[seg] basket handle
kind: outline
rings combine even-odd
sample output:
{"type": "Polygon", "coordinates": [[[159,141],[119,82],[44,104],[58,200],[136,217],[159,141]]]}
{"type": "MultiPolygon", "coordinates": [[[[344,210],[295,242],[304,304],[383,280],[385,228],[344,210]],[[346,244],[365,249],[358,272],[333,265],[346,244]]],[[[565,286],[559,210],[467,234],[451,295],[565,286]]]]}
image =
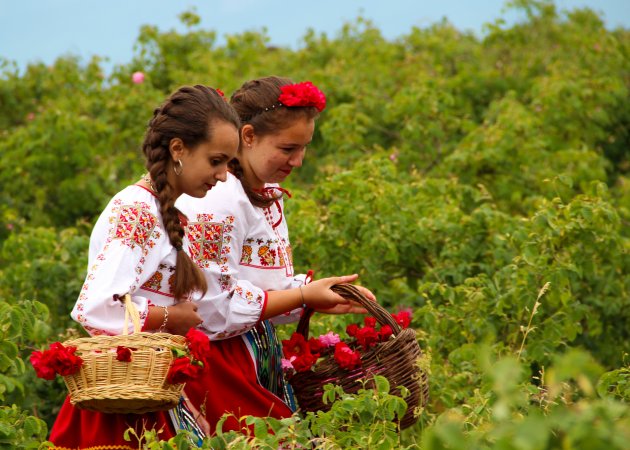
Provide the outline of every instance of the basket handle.
{"type": "MultiPolygon", "coordinates": [[[[374,316],[381,325],[389,325],[396,336],[401,330],[400,326],[388,311],[376,302],[372,301],[365,297],[357,287],[346,283],[331,286],[332,291],[347,299],[354,301],[364,307],[370,314],[374,316]]],[[[311,308],[307,307],[301,317],[297,327],[296,332],[303,335],[305,339],[308,339],[310,318],[315,311],[311,308]]]]}
{"type": "Polygon", "coordinates": [[[123,301],[125,308],[125,318],[123,331],[122,335],[128,335],[128,329],[129,319],[131,318],[133,325],[135,334],[141,331],[141,328],[138,311],[131,299],[130,293],[124,295],[123,301]]]}

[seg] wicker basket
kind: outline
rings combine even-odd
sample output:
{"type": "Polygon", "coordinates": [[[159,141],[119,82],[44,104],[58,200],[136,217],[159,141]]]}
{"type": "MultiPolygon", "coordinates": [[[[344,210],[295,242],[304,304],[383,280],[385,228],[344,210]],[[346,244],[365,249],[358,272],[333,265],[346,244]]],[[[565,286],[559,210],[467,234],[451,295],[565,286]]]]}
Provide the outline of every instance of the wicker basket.
{"type": "Polygon", "coordinates": [[[171,384],[165,381],[173,358],[172,349],[187,351],[185,337],[163,333],[152,333],[140,332],[138,313],[129,296],[125,295],[124,300],[126,314],[123,335],[115,336],[99,336],[69,340],[64,342],[64,346],[76,346],[76,352],[83,360],[83,364],[77,373],[63,377],[69,392],[71,403],[79,408],[108,413],[124,413],[141,414],[147,412],[171,409],[178,403],[184,384],[171,384]],[[132,349],[132,358],[130,362],[116,360],[118,345],[132,349]],[[134,334],[127,334],[128,323],[130,315],[134,325],[134,334]]]}
{"type": "MultiPolygon", "coordinates": [[[[331,408],[331,404],[324,404],[322,400],[323,386],[329,383],[337,384],[349,393],[355,393],[363,387],[362,380],[378,375],[386,377],[390,384],[390,394],[401,395],[397,386],[404,386],[410,391],[405,400],[408,406],[407,412],[400,422],[401,430],[415,424],[414,409],[425,406],[428,400],[428,374],[418,366],[417,361],[422,355],[413,329],[402,329],[390,314],[380,305],[367,299],[356,287],[346,284],[332,286],[333,291],[364,306],[368,311],[382,325],[389,325],[393,331],[393,337],[386,342],[380,343],[361,354],[362,367],[352,370],[346,370],[339,367],[331,354],[327,356],[310,371],[297,373],[290,378],[300,409],[304,411],[326,411],[331,408]]],[[[313,310],[308,310],[303,314],[296,331],[308,339],[309,323],[313,310]]]]}

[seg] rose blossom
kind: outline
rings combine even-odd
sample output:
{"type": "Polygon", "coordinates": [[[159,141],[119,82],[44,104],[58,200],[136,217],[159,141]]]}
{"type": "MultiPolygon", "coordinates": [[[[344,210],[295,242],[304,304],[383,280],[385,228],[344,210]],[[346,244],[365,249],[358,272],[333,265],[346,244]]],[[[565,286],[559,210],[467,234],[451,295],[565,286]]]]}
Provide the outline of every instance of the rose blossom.
{"type": "Polygon", "coordinates": [[[357,324],[351,324],[346,327],[346,332],[349,336],[354,337],[356,334],[359,328],[357,324]]]}
{"type": "Polygon", "coordinates": [[[372,317],[366,317],[365,316],[364,321],[365,326],[375,328],[376,326],[376,318],[372,317]]]}
{"type": "Polygon", "coordinates": [[[131,360],[131,350],[128,348],[124,346],[118,346],[117,349],[117,355],[116,359],[119,361],[126,362],[130,362],[131,360]]]}
{"type": "Polygon", "coordinates": [[[194,328],[190,328],[186,335],[188,348],[192,355],[195,360],[206,362],[209,357],[210,351],[210,342],[208,337],[202,332],[194,328]]]}
{"type": "Polygon", "coordinates": [[[167,381],[171,384],[180,384],[198,377],[202,369],[201,366],[191,364],[189,357],[179,357],[173,361],[167,375],[167,381]]]}
{"type": "Polygon", "coordinates": [[[145,75],[143,72],[139,71],[132,73],[132,82],[135,84],[141,84],[143,83],[145,79],[145,75]]]}
{"type": "Polygon", "coordinates": [[[348,347],[348,345],[342,342],[340,342],[335,345],[335,349],[334,358],[341,368],[349,370],[353,369],[361,365],[360,353],[354,351],[348,347]]]}
{"type": "Polygon", "coordinates": [[[379,337],[377,331],[372,327],[367,326],[358,330],[356,334],[356,338],[358,343],[366,350],[370,347],[375,345],[379,341],[379,337]]]}
{"type": "Polygon", "coordinates": [[[327,334],[319,336],[319,340],[323,346],[328,347],[332,346],[336,344],[341,341],[339,335],[334,333],[330,330],[327,334]]]}
{"type": "MultiPolygon", "coordinates": [[[[281,360],[281,366],[284,371],[290,370],[294,368],[292,364],[291,360],[283,358],[281,360]]],[[[291,358],[293,359],[297,358],[295,357],[291,358]]]]}
{"type": "Polygon", "coordinates": [[[35,370],[38,377],[48,380],[52,380],[55,378],[56,374],[55,370],[50,366],[50,354],[45,352],[37,351],[33,351],[29,359],[31,363],[35,370]]]}
{"type": "Polygon", "coordinates": [[[379,331],[379,337],[380,341],[386,341],[388,340],[391,335],[392,337],[393,332],[392,328],[388,325],[383,325],[379,331]]]}

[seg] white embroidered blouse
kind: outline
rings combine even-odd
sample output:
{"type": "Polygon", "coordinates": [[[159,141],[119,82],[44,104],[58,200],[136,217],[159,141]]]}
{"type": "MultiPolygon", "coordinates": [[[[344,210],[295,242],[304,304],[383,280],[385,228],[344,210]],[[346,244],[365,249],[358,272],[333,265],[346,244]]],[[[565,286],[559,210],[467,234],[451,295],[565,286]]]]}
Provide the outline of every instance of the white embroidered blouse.
{"type": "MultiPolygon", "coordinates": [[[[270,208],[259,208],[251,204],[239,180],[229,172],[226,182],[217,184],[203,199],[182,195],[175,204],[188,218],[186,232],[192,258],[204,271],[208,284],[208,292],[199,302],[199,313],[204,320],[202,328],[211,339],[223,339],[242,334],[253,328],[260,319],[266,305],[267,291],[294,288],[304,283],[305,275],[294,275],[292,255],[287,225],[283,212],[283,200],[279,199],[270,208]]],[[[303,308],[297,309],[271,319],[275,324],[290,322],[298,320],[303,308]]],[[[278,189],[278,185],[267,185],[268,190],[278,189]]]]}
{"type": "MultiPolygon", "coordinates": [[[[140,186],[132,185],[124,189],[113,197],[95,224],[90,239],[87,277],[71,314],[91,335],[120,335],[124,327],[124,306],[116,299],[129,292],[133,302],[140,314],[141,324],[145,322],[149,304],[167,306],[175,303],[172,293],[176,258],[176,252],[169,240],[161,219],[158,202],[154,194],[140,186]]],[[[129,323],[129,331],[133,332],[133,325],[129,323]]],[[[182,246],[187,247],[186,238],[182,246]]]]}

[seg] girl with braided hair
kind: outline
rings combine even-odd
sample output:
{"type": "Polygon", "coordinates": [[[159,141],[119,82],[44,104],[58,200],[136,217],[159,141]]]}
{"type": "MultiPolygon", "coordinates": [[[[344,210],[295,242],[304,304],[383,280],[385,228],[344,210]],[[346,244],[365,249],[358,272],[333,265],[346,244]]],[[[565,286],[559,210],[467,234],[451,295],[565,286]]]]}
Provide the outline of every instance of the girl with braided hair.
{"type": "MultiPolygon", "coordinates": [[[[212,367],[205,369],[203,376],[187,383],[185,390],[190,409],[197,412],[198,420],[208,434],[214,433],[223,414],[229,413],[221,429],[243,429],[247,427],[238,419],[246,415],[281,418],[291,416],[296,409],[291,387],[285,380],[281,366],[282,348],[276,336],[274,324],[296,321],[307,307],[326,313],[364,313],[363,308],[342,298],[329,289],[333,284],[354,282],[358,275],[325,278],[309,283],[311,276],[294,274],[291,247],[285,218],[283,196],[288,193],[279,186],[292,171],[301,166],[305,151],[312,138],[316,118],[325,106],[325,95],[310,82],[293,84],[288,78],[268,77],[247,82],[231,96],[231,103],[241,118],[240,145],[237,157],[231,161],[227,180],[201,199],[183,195],[176,204],[189,218],[187,233],[191,242],[205,230],[214,230],[212,239],[201,244],[207,246],[207,251],[198,253],[195,259],[206,275],[209,290],[200,301],[198,312],[204,320],[201,328],[213,341],[211,348],[212,367]]],[[[375,299],[371,291],[361,288],[368,298],[375,299]]]]}
{"type": "MultiPolygon", "coordinates": [[[[117,335],[122,333],[124,325],[124,307],[120,300],[127,292],[139,312],[144,331],[162,331],[182,335],[202,322],[195,302],[207,289],[205,277],[189,256],[189,243],[184,234],[185,218],[174,205],[181,194],[201,198],[220,181],[226,181],[227,164],[235,155],[239,144],[238,131],[240,122],[238,116],[217,90],[204,86],[183,86],[172,94],[155,112],[148,126],[142,148],[148,173],[135,184],[127,187],[113,197],[95,224],[90,238],[88,272],[79,297],[70,315],[92,335],[117,335]]],[[[131,449],[139,446],[123,439],[124,432],[131,426],[140,437],[143,430],[157,430],[161,439],[167,439],[176,434],[167,411],[142,414],[109,414],[77,409],[66,399],[52,429],[50,439],[58,449],[131,449]]]]}

